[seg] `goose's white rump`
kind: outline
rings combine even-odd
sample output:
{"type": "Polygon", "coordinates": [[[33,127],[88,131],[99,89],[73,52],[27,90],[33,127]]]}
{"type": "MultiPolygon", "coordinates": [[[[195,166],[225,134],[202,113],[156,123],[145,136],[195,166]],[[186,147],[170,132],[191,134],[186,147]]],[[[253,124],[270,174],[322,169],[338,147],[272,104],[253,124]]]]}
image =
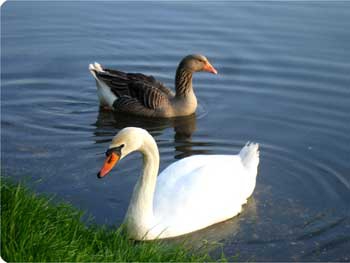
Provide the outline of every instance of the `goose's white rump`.
{"type": "Polygon", "coordinates": [[[145,130],[137,128],[125,128],[114,138],[110,148],[126,145],[121,149],[121,158],[135,150],[140,150],[144,157],[144,170],[135,187],[125,220],[128,233],[133,239],[146,239],[167,238],[181,235],[198,230],[233,217],[238,214],[253,192],[255,187],[259,157],[258,144],[251,143],[244,146],[238,155],[197,155],[182,159],[170,165],[157,177],[159,162],[159,156],[155,141],[145,130]],[[128,136],[132,136],[136,140],[130,140],[128,136]]]}
{"type": "Polygon", "coordinates": [[[94,78],[95,78],[97,87],[98,87],[97,91],[97,95],[101,106],[106,107],[113,109],[113,104],[117,98],[115,94],[111,91],[111,88],[107,86],[104,82],[99,79],[96,74],[99,72],[100,73],[105,72],[102,67],[99,63],[95,62],[94,64],[89,64],[89,69],[94,78]]]}

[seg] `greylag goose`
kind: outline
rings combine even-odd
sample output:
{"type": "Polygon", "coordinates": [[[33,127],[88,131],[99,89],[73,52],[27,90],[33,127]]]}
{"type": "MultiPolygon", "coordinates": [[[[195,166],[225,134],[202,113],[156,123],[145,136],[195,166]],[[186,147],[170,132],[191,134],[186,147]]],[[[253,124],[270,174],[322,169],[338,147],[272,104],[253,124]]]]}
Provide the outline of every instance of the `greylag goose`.
{"type": "Polygon", "coordinates": [[[194,113],[197,107],[197,100],[192,87],[192,76],[194,72],[205,71],[217,74],[216,69],[211,65],[206,57],[202,55],[188,55],[182,59],[177,68],[175,80],[175,93],[153,77],[138,73],[126,73],[121,71],[104,68],[99,63],[89,64],[89,70],[96,80],[98,89],[97,90],[98,95],[101,106],[110,108],[116,111],[150,117],[173,117],[190,115],[194,113]]]}

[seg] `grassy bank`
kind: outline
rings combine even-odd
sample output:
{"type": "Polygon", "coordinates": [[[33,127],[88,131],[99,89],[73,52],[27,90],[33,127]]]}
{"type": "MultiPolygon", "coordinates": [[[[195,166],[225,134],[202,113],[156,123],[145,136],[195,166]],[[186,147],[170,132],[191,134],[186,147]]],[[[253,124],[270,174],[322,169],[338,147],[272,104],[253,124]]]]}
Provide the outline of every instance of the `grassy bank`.
{"type": "Polygon", "coordinates": [[[210,261],[209,255],[195,255],[181,246],[169,245],[160,242],[135,242],[126,238],[121,228],[114,229],[93,225],[86,226],[81,220],[83,213],[66,204],[55,204],[45,196],[36,195],[21,185],[14,185],[2,180],[1,185],[1,257],[8,262],[22,262],[33,261],[37,262],[58,261],[73,262],[82,261],[86,262],[103,261],[210,261]]]}

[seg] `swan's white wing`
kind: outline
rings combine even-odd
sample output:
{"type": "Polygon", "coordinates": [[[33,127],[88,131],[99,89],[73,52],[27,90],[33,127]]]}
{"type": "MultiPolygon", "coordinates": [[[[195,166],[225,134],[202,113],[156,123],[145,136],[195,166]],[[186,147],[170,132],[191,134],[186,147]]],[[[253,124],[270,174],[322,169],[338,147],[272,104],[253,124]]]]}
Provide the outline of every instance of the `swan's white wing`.
{"type": "Polygon", "coordinates": [[[252,193],[254,189],[255,185],[256,174],[252,174],[242,165],[241,158],[237,155],[198,155],[186,158],[172,164],[163,171],[158,177],[154,200],[154,214],[156,218],[164,226],[168,225],[172,227],[168,232],[169,236],[193,231],[224,220],[232,217],[241,211],[241,207],[252,193]]]}

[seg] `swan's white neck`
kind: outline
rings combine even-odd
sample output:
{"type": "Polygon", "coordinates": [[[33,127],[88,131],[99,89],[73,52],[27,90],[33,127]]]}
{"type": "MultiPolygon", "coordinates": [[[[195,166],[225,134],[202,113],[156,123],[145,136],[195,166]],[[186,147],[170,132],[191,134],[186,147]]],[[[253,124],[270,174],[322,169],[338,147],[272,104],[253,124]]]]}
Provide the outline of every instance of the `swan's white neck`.
{"type": "Polygon", "coordinates": [[[153,199],[159,167],[159,152],[156,143],[150,134],[144,135],[144,139],[143,143],[139,149],[143,156],[143,167],[142,174],[139,178],[134,188],[132,196],[124,222],[127,228],[128,233],[132,239],[143,239],[152,226],[154,216],[153,213],[153,199]]]}

